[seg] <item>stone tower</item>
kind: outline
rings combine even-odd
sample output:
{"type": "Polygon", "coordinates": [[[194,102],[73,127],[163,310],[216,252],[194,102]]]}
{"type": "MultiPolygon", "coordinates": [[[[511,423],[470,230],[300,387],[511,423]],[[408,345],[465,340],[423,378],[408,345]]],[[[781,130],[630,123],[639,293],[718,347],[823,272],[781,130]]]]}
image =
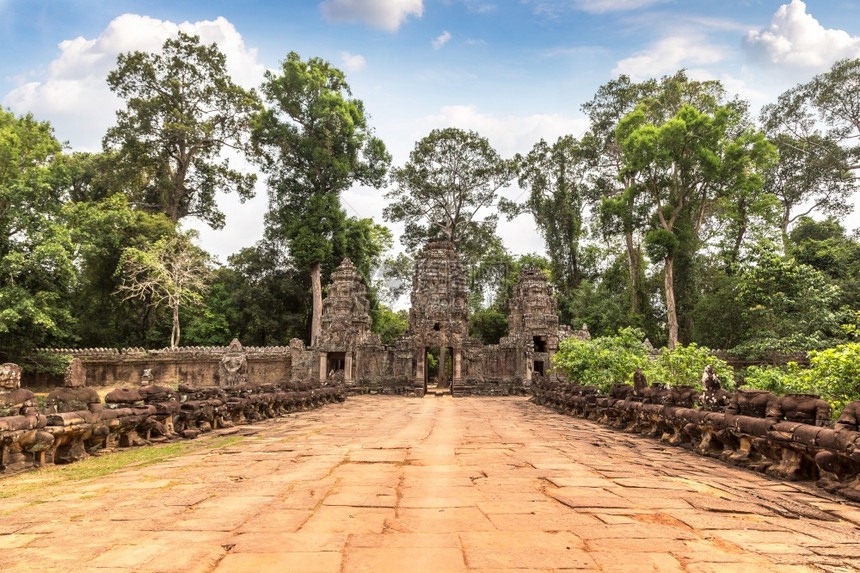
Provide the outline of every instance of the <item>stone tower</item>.
{"type": "MultiPolygon", "coordinates": [[[[456,385],[460,379],[461,360],[463,343],[468,339],[468,316],[466,284],[463,268],[451,242],[434,240],[427,243],[416,261],[409,319],[409,334],[414,348],[416,386],[425,384],[425,355],[428,348],[449,348],[453,359],[453,377],[451,382],[456,385]]],[[[444,371],[444,363],[439,367],[444,371]]]]}
{"type": "Polygon", "coordinates": [[[530,378],[529,370],[545,375],[550,367],[553,354],[557,351],[559,339],[559,321],[557,313],[557,304],[552,288],[543,272],[533,267],[527,267],[521,271],[520,276],[509,303],[509,337],[517,340],[523,346],[533,349],[532,362],[525,377],[530,378]]]}
{"type": "Polygon", "coordinates": [[[314,347],[320,354],[320,379],[324,380],[331,371],[344,370],[344,380],[352,380],[356,347],[370,335],[371,323],[366,287],[352,262],[347,257],[330,277],[332,281],[328,287],[327,296],[323,301],[320,334],[314,342],[314,347]]]}

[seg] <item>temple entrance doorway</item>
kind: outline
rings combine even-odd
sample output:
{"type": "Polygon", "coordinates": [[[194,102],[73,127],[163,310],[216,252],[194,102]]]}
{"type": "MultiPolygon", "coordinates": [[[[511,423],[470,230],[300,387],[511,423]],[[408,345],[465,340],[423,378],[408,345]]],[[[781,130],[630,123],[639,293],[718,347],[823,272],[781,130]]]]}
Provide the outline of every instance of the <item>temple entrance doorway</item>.
{"type": "Polygon", "coordinates": [[[339,371],[345,370],[346,357],[346,353],[342,352],[331,352],[327,353],[326,368],[326,375],[339,371]]]}
{"type": "Polygon", "coordinates": [[[425,347],[425,354],[424,385],[425,395],[428,391],[443,390],[450,389],[453,376],[453,348],[449,347],[425,347]]]}

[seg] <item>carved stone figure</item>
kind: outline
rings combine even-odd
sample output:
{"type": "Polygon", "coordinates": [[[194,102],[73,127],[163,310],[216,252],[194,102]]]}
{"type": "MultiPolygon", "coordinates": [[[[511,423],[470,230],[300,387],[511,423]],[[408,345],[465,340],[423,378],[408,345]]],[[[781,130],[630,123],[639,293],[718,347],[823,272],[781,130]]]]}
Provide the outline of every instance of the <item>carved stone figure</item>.
{"type": "Polygon", "coordinates": [[[706,411],[715,412],[724,412],[730,400],[731,396],[729,392],[722,388],[719,378],[712,365],[707,365],[704,370],[701,382],[703,389],[700,399],[701,409],[706,411]]]}
{"type": "Polygon", "coordinates": [[[50,414],[57,414],[88,411],[95,414],[102,410],[101,399],[94,389],[85,387],[86,377],[85,368],[80,359],[76,358],[71,361],[64,374],[64,387],[53,390],[45,399],[45,413],[50,414]]]}
{"type": "Polygon", "coordinates": [[[766,413],[767,419],[776,422],[784,421],[796,422],[818,426],[827,426],[831,420],[831,408],[828,402],[813,394],[793,393],[781,397],[771,404],[766,413]]]}
{"type": "Polygon", "coordinates": [[[220,386],[225,387],[240,385],[247,382],[247,374],[248,370],[247,355],[238,339],[233,339],[221,360],[219,371],[219,378],[220,386]]]}

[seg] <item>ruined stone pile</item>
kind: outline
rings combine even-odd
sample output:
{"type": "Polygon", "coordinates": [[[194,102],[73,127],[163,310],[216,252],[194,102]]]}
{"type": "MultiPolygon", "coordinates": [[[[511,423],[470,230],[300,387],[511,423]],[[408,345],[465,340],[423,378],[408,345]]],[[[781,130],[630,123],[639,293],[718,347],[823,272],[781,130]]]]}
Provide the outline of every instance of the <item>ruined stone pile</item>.
{"type": "Polygon", "coordinates": [[[816,396],[808,394],[790,394],[779,397],[767,391],[739,389],[732,394],[722,388],[714,371],[709,366],[703,376],[701,393],[692,386],[677,386],[670,388],[660,384],[648,385],[640,370],[634,376],[634,385],[615,384],[607,395],[600,395],[596,387],[537,377],[532,386],[535,402],[565,414],[595,421],[627,432],[640,433],[695,452],[787,480],[811,480],[824,489],[860,502],[860,400],[848,404],[833,425],[830,404],[816,396]]]}

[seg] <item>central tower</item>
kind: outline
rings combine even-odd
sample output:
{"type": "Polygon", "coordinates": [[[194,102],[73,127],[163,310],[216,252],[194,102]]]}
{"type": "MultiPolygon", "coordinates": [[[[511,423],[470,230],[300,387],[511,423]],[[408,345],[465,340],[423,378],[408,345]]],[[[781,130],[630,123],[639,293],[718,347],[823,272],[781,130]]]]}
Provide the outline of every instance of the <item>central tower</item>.
{"type": "Polygon", "coordinates": [[[440,349],[440,383],[446,384],[446,357],[449,353],[452,359],[450,380],[453,389],[461,380],[461,363],[463,342],[468,339],[468,315],[466,282],[462,266],[451,242],[433,239],[427,243],[417,259],[414,273],[409,320],[409,334],[413,345],[415,385],[423,387],[427,381],[427,353],[429,349],[440,349]]]}

